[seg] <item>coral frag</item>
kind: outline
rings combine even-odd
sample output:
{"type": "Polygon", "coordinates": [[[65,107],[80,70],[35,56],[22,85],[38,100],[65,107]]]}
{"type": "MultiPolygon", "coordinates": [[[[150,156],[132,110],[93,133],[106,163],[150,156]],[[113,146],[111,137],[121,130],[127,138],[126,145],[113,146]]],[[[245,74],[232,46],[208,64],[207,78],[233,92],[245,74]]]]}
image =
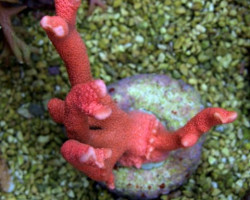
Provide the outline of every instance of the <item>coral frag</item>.
{"type": "Polygon", "coordinates": [[[76,12],[82,1],[57,0],[55,3],[57,15],[52,17],[46,16],[41,20],[41,26],[44,28],[66,65],[72,88],[64,101],[59,99],[52,99],[48,105],[51,116],[56,122],[64,124],[66,128],[69,140],[64,143],[61,149],[62,154],[68,162],[94,180],[105,182],[111,189],[115,188],[113,170],[115,164],[118,162],[124,166],[140,168],[142,164],[152,162],[158,162],[165,159],[170,151],[180,148],[184,148],[192,146],[196,143],[201,135],[209,130],[213,126],[221,124],[230,123],[236,119],[238,113],[218,108],[207,108],[203,110],[190,120],[186,125],[174,132],[170,133],[154,115],[139,111],[134,111],[127,113],[119,108],[108,94],[103,80],[93,80],[91,75],[89,62],[85,47],[75,26],[76,20],[76,12]]]}
{"type": "MultiPolygon", "coordinates": [[[[185,125],[187,121],[200,111],[203,107],[201,103],[200,95],[191,87],[182,81],[178,81],[164,75],[148,74],[142,74],[123,79],[108,86],[108,91],[112,97],[124,111],[129,112],[133,110],[146,110],[146,111],[154,114],[164,125],[169,130],[174,131],[185,125]]],[[[166,160],[161,162],[143,164],[140,169],[119,166],[114,168],[113,172],[115,176],[115,183],[116,187],[114,191],[115,193],[120,194],[134,198],[147,199],[155,198],[159,196],[159,194],[167,194],[177,188],[185,182],[196,169],[200,162],[200,157],[203,143],[206,137],[205,133],[194,146],[187,148],[183,148],[170,152],[166,160]]]]}

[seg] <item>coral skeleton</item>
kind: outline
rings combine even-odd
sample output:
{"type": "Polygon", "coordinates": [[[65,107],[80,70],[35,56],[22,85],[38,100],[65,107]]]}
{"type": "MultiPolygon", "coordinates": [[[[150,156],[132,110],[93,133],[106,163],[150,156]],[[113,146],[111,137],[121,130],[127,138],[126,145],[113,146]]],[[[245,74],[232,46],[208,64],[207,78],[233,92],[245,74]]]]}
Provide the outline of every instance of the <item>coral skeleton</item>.
{"type": "Polygon", "coordinates": [[[237,117],[237,113],[220,108],[208,108],[204,109],[190,120],[185,126],[177,130],[171,132],[165,129],[164,125],[152,114],[141,111],[136,111],[126,112],[120,109],[108,93],[105,84],[102,80],[94,80],[91,74],[89,61],[85,45],[76,29],[76,18],[77,10],[81,3],[81,0],[55,0],[56,12],[56,16],[47,16],[43,17],[40,23],[60,55],[66,66],[70,81],[72,87],[65,100],[55,98],[50,100],[48,104],[49,113],[55,122],[62,124],[66,127],[68,140],[61,146],[61,152],[64,158],[73,166],[94,180],[104,182],[111,189],[115,189],[115,178],[113,172],[114,166],[118,163],[123,166],[140,168],[143,164],[148,163],[160,162],[166,159],[170,151],[182,148],[187,148],[193,146],[203,134],[207,132],[214,126],[233,122],[237,117]]]}

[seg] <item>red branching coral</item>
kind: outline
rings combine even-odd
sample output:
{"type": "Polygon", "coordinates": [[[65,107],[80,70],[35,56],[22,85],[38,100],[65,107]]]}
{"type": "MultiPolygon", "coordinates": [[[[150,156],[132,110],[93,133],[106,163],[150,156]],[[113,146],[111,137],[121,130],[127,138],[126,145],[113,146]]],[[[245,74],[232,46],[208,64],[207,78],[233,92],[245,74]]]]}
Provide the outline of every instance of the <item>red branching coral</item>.
{"type": "Polygon", "coordinates": [[[108,94],[105,83],[101,80],[93,80],[90,70],[90,66],[85,46],[80,37],[75,27],[77,10],[81,3],[81,0],[56,0],[56,16],[51,17],[45,16],[41,21],[41,25],[56,48],[66,65],[72,88],[64,101],[56,98],[51,100],[48,105],[49,111],[54,121],[65,125],[69,140],[64,143],[61,149],[62,156],[76,168],[83,172],[92,179],[105,182],[109,188],[114,188],[114,176],[112,172],[114,165],[118,162],[125,166],[133,166],[140,168],[143,163],[156,162],[166,159],[169,151],[194,145],[202,134],[206,132],[215,125],[229,123],[233,121],[237,118],[237,113],[219,108],[207,108],[203,110],[190,120],[185,126],[174,132],[169,132],[153,114],[149,114],[141,111],[134,111],[127,113],[120,109],[108,94]]]}

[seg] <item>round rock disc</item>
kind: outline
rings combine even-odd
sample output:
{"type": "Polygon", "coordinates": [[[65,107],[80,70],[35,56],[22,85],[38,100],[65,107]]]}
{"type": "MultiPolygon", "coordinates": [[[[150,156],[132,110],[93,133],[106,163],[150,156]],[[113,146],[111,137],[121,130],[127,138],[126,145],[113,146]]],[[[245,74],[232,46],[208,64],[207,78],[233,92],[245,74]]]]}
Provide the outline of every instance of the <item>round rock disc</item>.
{"type": "MultiPolygon", "coordinates": [[[[178,81],[164,75],[146,74],[144,75],[138,75],[121,80],[108,86],[109,93],[118,104],[123,111],[141,110],[152,113],[162,122],[169,131],[176,130],[184,125],[203,108],[199,94],[190,86],[182,81],[178,81]]],[[[198,142],[193,147],[171,151],[167,159],[159,163],[154,163],[144,164],[141,169],[118,166],[113,170],[115,177],[115,190],[112,190],[113,192],[136,199],[146,199],[155,198],[161,194],[166,194],[182,185],[195,170],[199,164],[202,146],[206,136],[202,136],[198,142]]]]}

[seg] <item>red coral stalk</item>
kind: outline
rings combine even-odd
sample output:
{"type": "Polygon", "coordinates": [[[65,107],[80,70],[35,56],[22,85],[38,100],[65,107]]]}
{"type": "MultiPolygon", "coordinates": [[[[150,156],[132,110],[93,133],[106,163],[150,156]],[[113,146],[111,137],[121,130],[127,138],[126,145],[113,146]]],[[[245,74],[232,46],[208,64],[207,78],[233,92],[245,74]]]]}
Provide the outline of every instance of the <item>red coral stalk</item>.
{"type": "Polygon", "coordinates": [[[61,149],[62,155],[68,162],[94,180],[106,182],[109,188],[114,188],[114,176],[112,172],[114,165],[118,162],[125,166],[133,166],[140,168],[143,163],[156,162],[166,159],[169,151],[194,145],[202,134],[208,131],[211,127],[221,124],[230,123],[237,118],[237,113],[219,108],[208,108],[203,110],[188,122],[185,126],[174,132],[168,132],[158,119],[153,115],[139,111],[135,111],[127,113],[120,109],[108,94],[105,83],[101,80],[93,80],[91,75],[90,68],[85,46],[78,33],[75,27],[75,22],[76,12],[80,4],[80,0],[56,0],[56,10],[57,16],[51,17],[45,16],[41,21],[41,25],[45,30],[61,56],[65,63],[68,71],[72,88],[65,100],[55,99],[50,100],[48,105],[49,111],[52,117],[56,122],[64,124],[66,128],[69,140],[64,143],[61,149]]]}
{"type": "Polygon", "coordinates": [[[82,41],[79,33],[77,32],[75,24],[76,22],[76,16],[77,10],[81,3],[81,1],[74,1],[62,0],[60,1],[56,0],[55,2],[56,12],[57,16],[50,17],[46,15],[41,21],[41,25],[46,31],[50,39],[60,55],[64,61],[68,72],[70,81],[72,86],[92,80],[92,78],[90,70],[90,66],[86,49],[85,45],[82,41]]]}

